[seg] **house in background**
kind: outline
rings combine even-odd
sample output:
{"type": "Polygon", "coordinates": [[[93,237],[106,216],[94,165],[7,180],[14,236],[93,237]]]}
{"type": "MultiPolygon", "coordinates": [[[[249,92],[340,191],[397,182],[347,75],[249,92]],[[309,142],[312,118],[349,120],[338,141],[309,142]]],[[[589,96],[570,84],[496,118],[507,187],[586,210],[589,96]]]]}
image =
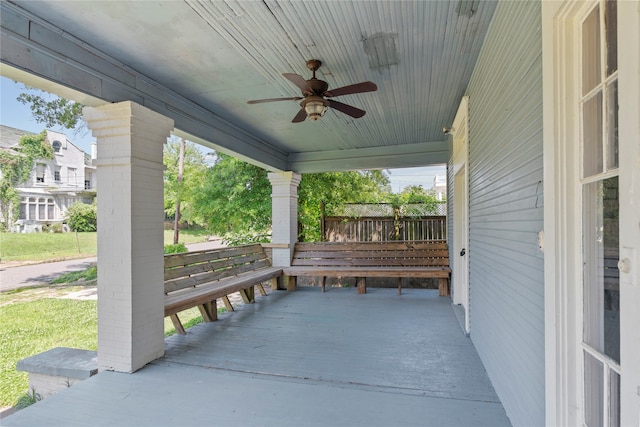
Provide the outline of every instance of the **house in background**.
{"type": "MultiPolygon", "coordinates": [[[[54,158],[50,160],[42,159],[37,159],[34,163],[32,171],[28,180],[17,187],[20,197],[20,206],[19,215],[11,231],[18,232],[27,232],[42,231],[49,226],[57,223],[62,224],[66,210],[76,202],[92,204],[96,196],[97,182],[96,168],[92,164],[93,157],[84,152],[70,141],[63,133],[47,130],[45,142],[51,145],[54,151],[54,158]]],[[[29,132],[1,125],[0,130],[1,137],[0,142],[3,149],[12,149],[18,145],[21,137],[30,134],[29,132]]]]}
{"type": "Polygon", "coordinates": [[[446,200],[447,188],[447,175],[440,175],[436,174],[434,177],[433,184],[431,191],[433,191],[437,200],[440,201],[446,200]]]}

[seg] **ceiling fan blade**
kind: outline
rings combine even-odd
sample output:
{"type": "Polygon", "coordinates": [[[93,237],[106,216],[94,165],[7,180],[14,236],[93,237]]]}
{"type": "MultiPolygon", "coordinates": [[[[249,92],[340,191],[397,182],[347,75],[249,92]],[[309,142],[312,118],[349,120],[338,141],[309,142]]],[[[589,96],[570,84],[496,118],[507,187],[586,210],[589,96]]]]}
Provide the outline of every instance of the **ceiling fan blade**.
{"type": "Polygon", "coordinates": [[[307,118],[307,114],[304,108],[301,108],[294,118],[292,119],[292,123],[297,123],[302,122],[307,118]]]}
{"type": "Polygon", "coordinates": [[[293,83],[299,88],[300,88],[303,94],[312,94],[313,90],[312,89],[303,77],[297,74],[291,73],[283,73],[282,75],[293,83]]]}
{"type": "Polygon", "coordinates": [[[357,108],[337,101],[332,100],[328,100],[329,106],[330,107],[348,115],[354,118],[359,118],[365,115],[366,111],[357,108]]]}
{"type": "Polygon", "coordinates": [[[279,98],[263,99],[247,101],[248,104],[254,104],[271,102],[282,101],[291,101],[289,100],[297,101],[303,99],[299,97],[291,97],[289,98],[279,98]]]}
{"type": "Polygon", "coordinates": [[[369,80],[364,82],[358,83],[329,90],[323,96],[332,97],[344,95],[376,91],[377,89],[377,85],[369,80]]]}

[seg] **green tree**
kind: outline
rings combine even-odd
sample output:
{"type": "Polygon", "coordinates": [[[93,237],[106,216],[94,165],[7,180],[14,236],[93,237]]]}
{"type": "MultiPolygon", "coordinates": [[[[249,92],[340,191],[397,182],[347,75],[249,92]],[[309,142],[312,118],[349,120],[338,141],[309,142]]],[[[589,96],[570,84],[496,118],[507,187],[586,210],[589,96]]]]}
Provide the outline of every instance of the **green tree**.
{"type": "Polygon", "coordinates": [[[80,202],[76,202],[67,209],[65,213],[65,218],[69,227],[72,231],[83,232],[93,232],[97,231],[97,208],[95,202],[92,204],[87,204],[80,202]]]}
{"type": "Polygon", "coordinates": [[[224,154],[219,154],[214,165],[207,170],[201,185],[194,193],[194,213],[204,221],[209,231],[221,237],[229,244],[245,243],[253,241],[268,241],[271,224],[271,187],[266,170],[224,154]]]}
{"type": "Polygon", "coordinates": [[[82,118],[82,104],[52,95],[47,92],[37,89],[31,87],[25,86],[24,90],[17,98],[18,101],[30,108],[33,116],[36,121],[43,124],[48,128],[61,126],[67,129],[73,129],[80,125],[84,125],[82,118]]]}
{"type": "Polygon", "coordinates": [[[43,131],[42,133],[35,135],[27,135],[22,137],[17,147],[13,150],[0,150],[0,209],[1,225],[2,229],[7,229],[12,221],[18,216],[20,201],[16,187],[28,180],[31,174],[35,160],[39,159],[44,160],[51,160],[54,156],[53,148],[49,144],[45,142],[47,132],[43,131]]]}
{"type": "Polygon", "coordinates": [[[175,137],[171,137],[168,141],[164,148],[164,163],[166,167],[164,174],[164,207],[165,213],[169,216],[174,216],[176,211],[177,202],[180,201],[181,206],[180,211],[181,220],[189,223],[204,224],[204,217],[199,217],[194,208],[194,198],[199,191],[200,186],[204,179],[207,168],[204,155],[196,147],[194,143],[187,141],[185,143],[184,168],[181,182],[178,178],[179,168],[180,138],[175,137]]]}
{"type": "Polygon", "coordinates": [[[374,171],[362,171],[303,174],[298,194],[298,205],[299,241],[319,241],[321,237],[321,230],[320,223],[323,205],[329,211],[338,206],[347,203],[374,203],[382,201],[386,196],[386,192],[389,182],[388,178],[383,171],[372,170],[374,171]]]}
{"type": "Polygon", "coordinates": [[[425,189],[420,185],[406,186],[400,194],[389,194],[389,202],[396,208],[402,205],[413,204],[419,204],[426,205],[426,210],[432,214],[436,214],[438,210],[438,206],[443,202],[438,201],[433,192],[425,189]]]}
{"type": "MultiPolygon", "coordinates": [[[[205,218],[208,229],[213,233],[222,237],[227,242],[232,244],[269,240],[271,225],[271,185],[268,179],[266,170],[226,155],[220,155],[213,167],[208,170],[202,186],[197,190],[196,207],[199,216],[205,218]]],[[[300,226],[300,239],[311,240],[320,238],[320,226],[321,204],[334,205],[351,202],[376,201],[384,195],[383,188],[389,181],[382,171],[357,172],[324,173],[303,175],[298,194],[298,219],[300,226]]]]}

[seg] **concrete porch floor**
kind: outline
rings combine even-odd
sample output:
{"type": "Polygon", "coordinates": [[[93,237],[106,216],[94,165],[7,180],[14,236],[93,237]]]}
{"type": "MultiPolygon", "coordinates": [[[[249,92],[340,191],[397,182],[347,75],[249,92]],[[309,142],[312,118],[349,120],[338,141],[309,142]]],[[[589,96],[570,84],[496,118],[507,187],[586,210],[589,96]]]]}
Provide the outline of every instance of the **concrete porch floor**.
{"type": "Polygon", "coordinates": [[[166,355],[134,374],[103,372],[52,397],[2,420],[5,426],[61,425],[68,426],[203,426],[339,426],[511,426],[469,338],[462,333],[448,297],[438,297],[437,291],[405,289],[400,297],[394,289],[368,289],[367,295],[357,295],[354,288],[330,288],[324,295],[316,288],[300,288],[297,292],[272,292],[256,304],[239,306],[237,312],[221,316],[219,321],[192,327],[186,336],[174,336],[166,339],[166,355]]]}

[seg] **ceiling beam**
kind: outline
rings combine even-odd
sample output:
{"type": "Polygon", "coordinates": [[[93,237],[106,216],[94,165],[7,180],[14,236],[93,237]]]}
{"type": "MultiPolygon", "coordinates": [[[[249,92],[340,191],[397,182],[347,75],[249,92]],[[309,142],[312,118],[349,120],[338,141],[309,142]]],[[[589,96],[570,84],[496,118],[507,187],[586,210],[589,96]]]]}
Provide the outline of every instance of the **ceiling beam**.
{"type": "Polygon", "coordinates": [[[289,154],[289,169],[301,173],[311,173],[344,171],[368,169],[384,169],[428,166],[446,164],[448,160],[449,152],[448,140],[410,144],[392,145],[372,148],[296,153],[289,154]]]}
{"type": "MultiPolygon", "coordinates": [[[[11,3],[1,2],[0,7],[0,45],[0,64],[10,66],[1,68],[3,75],[10,73],[4,71],[13,69],[29,73],[53,83],[37,87],[56,93],[84,93],[81,99],[69,98],[88,105],[95,106],[109,102],[132,101],[173,119],[178,132],[201,144],[236,156],[270,170],[283,171],[287,168],[286,153],[276,149],[266,141],[229,122],[212,111],[208,110],[108,56],[40,18],[11,3]]],[[[14,77],[20,73],[12,72],[14,77]]]]}

